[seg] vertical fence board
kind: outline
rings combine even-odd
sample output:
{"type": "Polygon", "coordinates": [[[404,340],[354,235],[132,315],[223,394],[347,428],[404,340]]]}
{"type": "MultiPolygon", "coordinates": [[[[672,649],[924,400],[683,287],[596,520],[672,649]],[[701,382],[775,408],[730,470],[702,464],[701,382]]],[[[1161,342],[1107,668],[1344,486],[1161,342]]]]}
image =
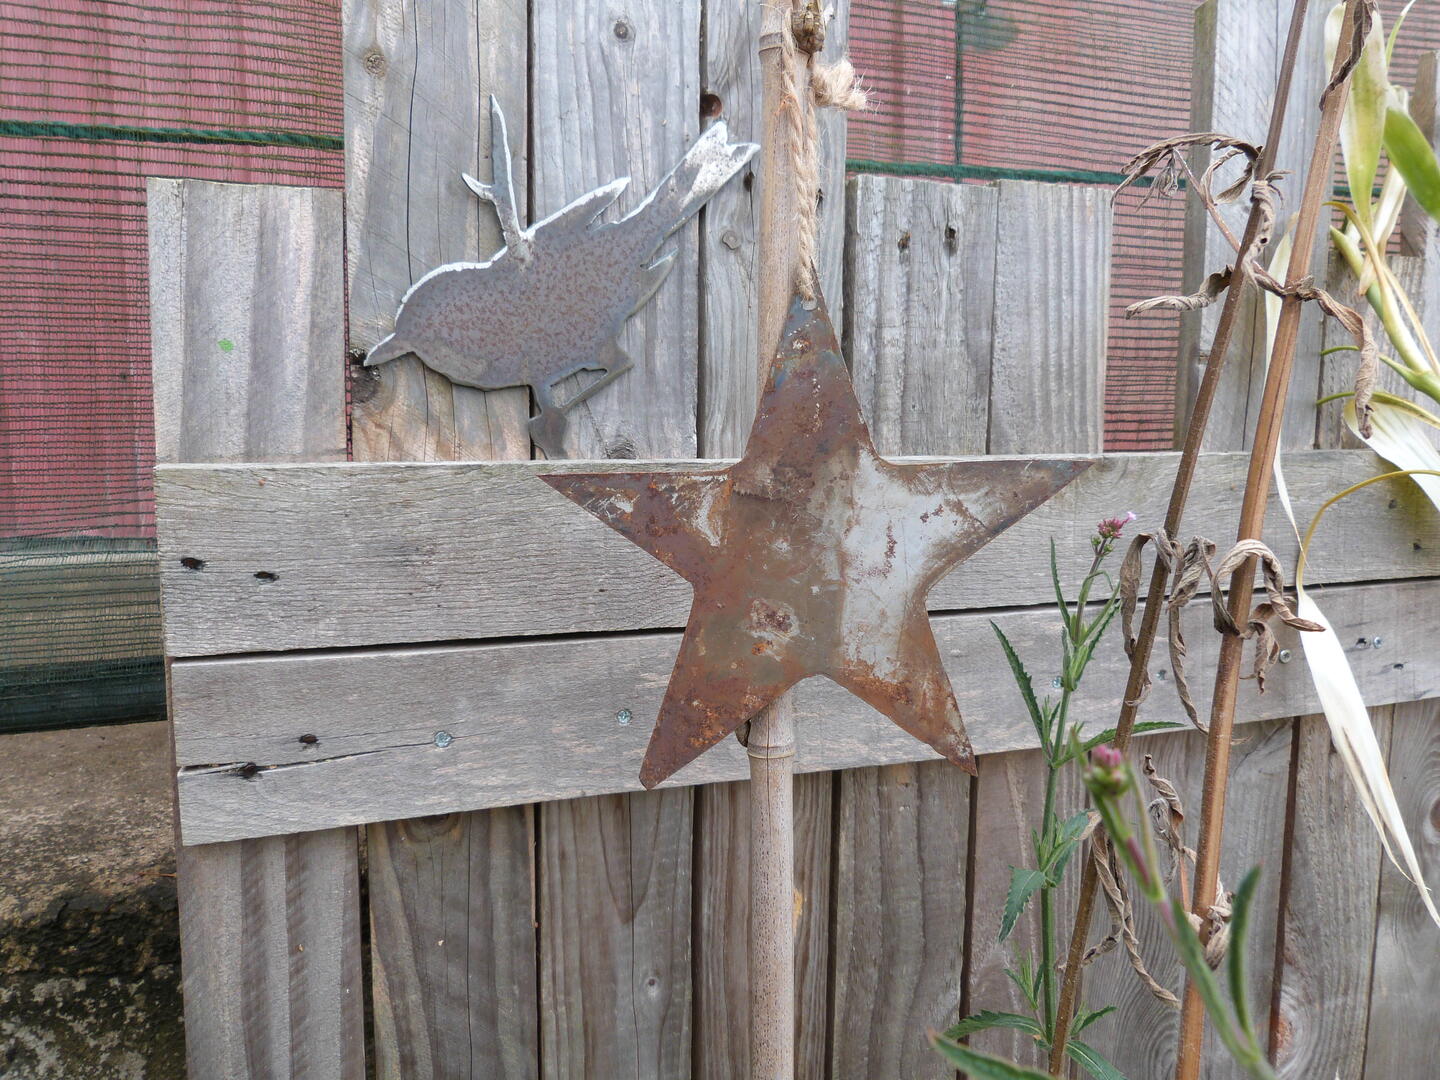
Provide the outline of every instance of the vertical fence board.
{"type": "MultiPolygon", "coordinates": [[[[746,784],[705,786],[697,791],[695,991],[695,1068],[698,1076],[721,1078],[744,1074],[748,1067],[748,927],[749,793],[746,784]]],[[[702,211],[699,451],[706,457],[739,456],[748,436],[759,391],[756,341],[758,229],[761,177],[752,170],[720,191],[702,211]]],[[[795,777],[795,881],[800,911],[796,937],[796,1075],[820,1077],[825,1074],[831,867],[832,777],[825,773],[795,777]]],[[[759,5],[706,4],[702,90],[716,98],[735,140],[753,140],[759,135],[761,85],[757,48],[763,14],[759,5]]],[[[842,254],[844,238],[843,190],[845,131],[844,115],[823,111],[820,117],[822,209],[819,242],[822,287],[834,321],[843,319],[842,254]]],[[[827,35],[826,59],[843,54],[849,4],[841,3],[827,35]]]]}
{"type": "MultiPolygon", "coordinates": [[[[1264,142],[1293,4],[1289,0],[1208,0],[1196,9],[1190,131],[1216,131],[1258,143],[1264,142]]],[[[1261,395],[1265,358],[1263,307],[1253,289],[1244,302],[1207,431],[1207,449],[1245,449],[1249,447],[1261,395]]],[[[1327,5],[1311,5],[1294,72],[1285,125],[1276,159],[1277,167],[1291,174],[1280,182],[1284,204],[1277,227],[1277,237],[1296,207],[1319,121],[1318,96],[1326,81],[1322,44],[1327,5]]],[[[1287,446],[1309,446],[1312,440],[1321,320],[1318,312],[1307,310],[1302,321],[1283,434],[1287,446]]],[[[1220,304],[1182,317],[1177,385],[1177,440],[1182,437],[1204,369],[1220,309],[1220,304]]],[[[1207,275],[1234,262],[1234,251],[1197,199],[1187,201],[1183,290],[1195,291],[1207,275]]],[[[1221,210],[1233,233],[1239,237],[1250,207],[1247,199],[1240,199],[1221,210]]],[[[1319,244],[1310,270],[1319,276],[1324,271],[1324,244],[1319,244]]],[[[1193,154],[1190,165],[1203,169],[1211,161],[1208,148],[1193,154]]]]}
{"type": "MultiPolygon", "coordinates": [[[[413,281],[443,262],[483,259],[503,244],[493,208],[479,201],[462,181],[463,172],[487,181],[491,177],[489,92],[496,95],[505,111],[521,205],[527,176],[526,10],[512,0],[348,0],[344,10],[350,345],[365,350],[390,331],[400,300],[413,281]]],[[[533,810],[514,808],[372,825],[368,832],[377,1075],[385,1078],[532,1077],[538,1075],[538,999],[533,900],[533,810]]],[[[357,373],[352,424],[356,460],[529,458],[528,393],[524,388],[487,392],[456,386],[410,357],[357,373]]]]}
{"type": "MultiPolygon", "coordinates": [[[[1109,293],[1111,219],[1107,192],[1075,186],[1002,182],[998,187],[995,269],[995,297],[988,442],[990,453],[1035,453],[1098,452],[1102,445],[1104,364],[1109,293]]],[[[1042,811],[1045,768],[1039,753],[1028,752],[981,759],[975,789],[971,889],[968,1009],[1024,1010],[1004,969],[1013,964],[1014,948],[1039,956],[1038,911],[1034,903],[1004,946],[996,941],[1009,880],[1009,867],[1031,865],[1029,836],[1042,811]]],[[[1032,1040],[1012,1032],[990,1032],[973,1040],[975,1045],[1025,1063],[1038,1060],[1032,1040]]],[[[1061,778],[1057,810],[1072,812],[1085,802],[1074,771],[1061,778]]],[[[1028,666],[1043,689],[1058,658],[1029,658],[1028,666]]],[[[1008,683],[996,687],[1003,700],[1019,706],[1008,683]]],[[[1075,882],[1071,877],[1057,910],[1064,912],[1075,882]]]]}
{"type": "MultiPolygon", "coordinates": [[[[1382,858],[1364,1071],[1367,1076],[1417,1078],[1435,1074],[1435,1042],[1423,1033],[1434,1030],[1434,1004],[1440,997],[1440,964],[1437,931],[1414,886],[1393,864],[1382,858]]],[[[1433,700],[1393,706],[1389,767],[1397,799],[1426,881],[1433,887],[1440,881],[1440,710],[1433,700]]],[[[1335,931],[1344,935],[1353,931],[1341,925],[1335,931]]]]}
{"type": "MultiPolygon", "coordinates": [[[[165,180],[149,181],[150,266],[157,446],[162,461],[326,460],[344,457],[341,202],[338,192],[165,180]]],[[[178,849],[177,869],[188,1067],[191,1077],[361,1078],[365,1073],[356,831],[337,829],[300,835],[178,849]]]]}
{"type": "MultiPolygon", "coordinates": [[[[541,810],[540,942],[543,1070],[546,1076],[686,1077],[691,1070],[691,885],[694,794],[681,789],[545,805],[541,810]]],[[[699,132],[699,5],[646,1],[618,10],[539,0],[531,6],[532,202],[536,214],[547,214],[585,191],[624,175],[632,179],[617,208],[622,213],[635,206],[677,162],[699,132]]],[[[695,454],[698,327],[698,228],[691,222],[667,242],[680,253],[663,287],[623,330],[618,344],[635,363],[633,370],[571,412],[565,452],[574,457],[683,457],[695,454]]],[[[624,701],[597,706],[597,722],[613,722],[624,701]]]]}
{"type": "MultiPolygon", "coordinates": [[[[1222,853],[1221,877],[1226,889],[1234,889],[1252,866],[1261,865],[1263,874],[1255,899],[1249,941],[1250,999],[1255,1016],[1263,1016],[1269,1003],[1273,978],[1288,779],[1291,762],[1293,720],[1283,719],[1242,727],[1233,750],[1225,843],[1222,853]]],[[[1173,1074],[1179,1022],[1178,1012],[1155,999],[1134,974],[1122,948],[1096,959],[1085,973],[1083,987],[1087,1008],[1118,1004],[1119,1011],[1087,1030],[1083,1039],[1102,1053],[1127,1077],[1166,1076],[1173,1074]]],[[[1173,782],[1188,814],[1185,824],[1187,844],[1193,846],[1197,840],[1206,748],[1205,736],[1194,731],[1143,737],[1134,744],[1136,763],[1151,754],[1159,775],[1173,782]]],[[[1158,916],[1134,893],[1140,950],[1152,977],[1178,996],[1183,992],[1184,974],[1158,916]]],[[[1211,1031],[1205,1047],[1205,1075],[1213,1080],[1244,1077],[1211,1031]]],[[[1102,898],[1093,935],[1095,941],[1109,929],[1102,898]]],[[[1157,683],[1151,694],[1170,694],[1169,679],[1157,683]]],[[[1169,887],[1178,893],[1180,881],[1172,879],[1169,887]]]]}
{"type": "MultiPolygon", "coordinates": [[[[344,0],[347,260],[351,349],[367,350],[392,331],[399,302],[412,283],[436,265],[487,258],[502,245],[494,211],[466,188],[462,173],[489,181],[490,116],[487,95],[495,94],[506,114],[521,207],[526,176],[526,6],[523,0],[344,0]]],[[[528,455],[528,389],[515,388],[489,393],[454,385],[410,356],[358,373],[353,403],[355,456],[361,460],[437,460],[528,455]]]]}
{"type": "MultiPolygon", "coordinates": [[[[1377,901],[1376,880],[1381,857],[1378,837],[1330,741],[1324,718],[1315,715],[1299,722],[1293,840],[1289,850],[1287,894],[1283,909],[1283,952],[1274,1055],[1280,1078],[1322,1077],[1355,1080],[1362,1075],[1377,901]]],[[[1391,708],[1370,710],[1383,755],[1390,741],[1391,708]]]]}
{"type": "MultiPolygon", "coordinates": [[[[858,769],[839,774],[831,1065],[831,1076],[948,1076],[953,1071],[926,1046],[925,1029],[943,1026],[955,1017],[961,998],[970,781],[949,763],[931,762],[912,766],[858,769]]],[[[998,194],[996,188],[861,176],[848,184],[847,348],[857,389],[878,449],[887,455],[985,452],[998,194]]]]}

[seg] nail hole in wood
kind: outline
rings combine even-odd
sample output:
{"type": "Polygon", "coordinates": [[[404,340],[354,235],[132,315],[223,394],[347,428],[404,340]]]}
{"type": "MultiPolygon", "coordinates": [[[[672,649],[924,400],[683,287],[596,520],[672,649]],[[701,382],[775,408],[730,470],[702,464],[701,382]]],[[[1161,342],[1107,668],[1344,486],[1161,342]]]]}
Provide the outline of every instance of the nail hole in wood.
{"type": "Polygon", "coordinates": [[[269,583],[278,580],[278,575],[269,571],[257,571],[253,576],[258,580],[269,583]]]}
{"type": "Polygon", "coordinates": [[[319,741],[318,736],[312,733],[307,733],[300,736],[298,741],[303,744],[308,745],[316,745],[319,741]]]}
{"type": "Polygon", "coordinates": [[[179,561],[182,566],[188,570],[197,571],[203,569],[206,564],[204,560],[193,557],[182,557],[179,561]]]}
{"type": "Polygon", "coordinates": [[[902,233],[898,239],[897,246],[900,251],[906,251],[910,247],[911,235],[908,231],[902,233]]]}

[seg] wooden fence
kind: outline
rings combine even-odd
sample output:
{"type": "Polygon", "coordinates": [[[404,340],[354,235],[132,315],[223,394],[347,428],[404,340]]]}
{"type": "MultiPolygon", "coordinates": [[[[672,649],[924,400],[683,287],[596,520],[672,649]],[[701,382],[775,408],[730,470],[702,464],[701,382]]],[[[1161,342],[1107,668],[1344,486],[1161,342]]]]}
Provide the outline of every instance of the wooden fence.
{"type": "MultiPolygon", "coordinates": [[[[620,174],[638,200],[700,131],[700,94],[714,94],[738,136],[756,129],[758,5],[637,0],[624,7],[542,0],[351,0],[345,5],[347,192],[151,180],[151,272],[162,563],[179,797],[181,929],[191,1073],[194,1077],[737,1077],[746,1074],[746,825],[742,754],[722,745],[660,791],[638,792],[634,769],[668,672],[689,594],[659,566],[555,498],[503,516],[537,467],[437,463],[528,458],[526,394],[455,389],[412,359],[346,377],[341,357],[383,337],[403,290],[431,266],[493,251],[499,232],[459,175],[488,176],[486,93],[502,100],[533,218],[620,174]],[[325,465],[348,457],[358,462],[418,461],[398,504],[375,505],[364,467],[325,465]]],[[[804,684],[796,802],[798,1059],[805,1077],[946,1077],[923,1037],[967,1009],[1016,1007],[1010,946],[995,943],[1009,866],[1026,861],[1044,773],[986,624],[998,618],[1039,673],[1051,662],[1046,540],[1074,566],[1096,519],[1130,509],[1155,522],[1175,464],[1170,455],[1117,455],[956,572],[931,598],[938,637],[982,761],[974,782],[824,684],[804,684]]],[[[879,448],[890,455],[1100,451],[1111,214],[1107,192],[1078,186],[843,178],[844,126],[827,126],[823,278],[879,448]]],[[[1224,878],[1265,863],[1252,967],[1284,1077],[1432,1076],[1423,1032],[1440,978],[1434,930],[1380,848],[1333,754],[1302,662],[1279,666],[1264,697],[1246,691],[1228,817],[1224,878]]],[[[601,459],[723,457],[738,452],[753,411],[756,184],[727,187],[682,234],[676,270],[621,340],[637,367],[572,416],[569,456],[601,459]]],[[[1377,485],[1335,509],[1312,560],[1323,606],[1347,641],[1425,867],[1440,871],[1434,809],[1440,785],[1436,633],[1440,521],[1407,487],[1377,485]]],[[[1212,0],[1201,10],[1196,124],[1253,136],[1268,105],[1276,0],[1212,0]]],[[[1367,452],[1342,448],[1334,425],[1313,423],[1316,394],[1344,377],[1315,324],[1296,377],[1287,472],[1300,507],[1383,467],[1367,452]]],[[[1167,1075],[1176,1021],[1112,955],[1086,973],[1086,1002],[1121,1005],[1087,1037],[1132,1079],[1167,1075]]],[[[1194,528],[1220,539],[1233,532],[1252,365],[1261,335],[1243,335],[1193,509],[1194,528]]],[[[1205,747],[1193,731],[1141,744],[1195,806],[1205,747]]],[[[1097,728],[1114,716],[1125,673],[1117,642],[1088,679],[1080,717],[1097,728]]],[[[1419,296],[1437,291],[1436,237],[1419,219],[1406,222],[1419,296]]],[[[1312,129],[1319,64],[1299,81],[1286,167],[1294,167],[1312,129]]],[[[1162,982],[1179,985],[1158,927],[1141,912],[1141,944],[1162,982]]],[[[1224,260],[1200,221],[1191,236],[1191,274],[1224,260]]],[[[1163,660],[1146,717],[1179,719],[1163,660]]],[[[1203,673],[1212,647],[1196,612],[1193,670],[1203,673]]],[[[984,1048],[1026,1055],[1025,1039],[987,1035],[984,1048]]],[[[1418,93],[1416,113],[1432,129],[1434,93],[1418,93]]],[[[1204,338],[1188,327],[1186,365],[1194,368],[1204,338]]],[[[1082,803],[1072,774],[1062,783],[1062,806],[1082,803]]],[[[1289,557],[1295,544],[1277,524],[1269,540],[1289,557]]],[[[1235,1075],[1220,1053],[1207,1076],[1235,1075]]],[[[843,9],[828,51],[843,49],[843,9]]]]}

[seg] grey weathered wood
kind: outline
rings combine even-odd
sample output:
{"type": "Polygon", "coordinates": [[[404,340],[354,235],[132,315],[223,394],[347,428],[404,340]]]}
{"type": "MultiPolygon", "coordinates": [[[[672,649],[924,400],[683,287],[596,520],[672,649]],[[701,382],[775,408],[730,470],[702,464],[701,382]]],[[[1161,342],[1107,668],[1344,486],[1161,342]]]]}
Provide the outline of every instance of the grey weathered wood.
{"type": "MultiPolygon", "coordinates": [[[[542,1070],[546,1076],[686,1077],[691,1069],[691,889],[693,792],[672,790],[628,797],[608,796],[540,808],[540,937],[542,1070]]],[[[549,213],[586,190],[625,175],[632,180],[614,212],[628,212],[648,194],[699,134],[700,6],[650,0],[620,9],[551,0],[531,4],[532,197],[537,213],[549,213]]],[[[696,451],[699,311],[698,226],[691,221],[668,241],[678,257],[663,287],[623,329],[619,343],[636,368],[568,414],[567,457],[685,456],[696,451]]],[[[528,715],[538,721],[546,708],[536,694],[528,715]]]]}
{"type": "MultiPolygon", "coordinates": [[[[1108,317],[1112,209],[1105,192],[1073,186],[1001,182],[997,210],[992,361],[987,442],[990,453],[1095,453],[1103,446],[1103,393],[1108,317]]],[[[974,787],[974,845],[970,852],[969,964],[966,1008],[1023,1011],[1017,990],[1003,973],[1016,949],[1040,956],[1038,904],[1033,904],[1004,946],[996,942],[1011,866],[1033,865],[1029,839],[1042,811],[1046,769],[1040,754],[1031,752],[980,761],[974,787]]],[[[973,1044],[1030,1064],[1036,1052],[1033,1040],[995,1031],[977,1036],[973,1044]]],[[[1088,519],[1111,516],[1133,500],[1116,492],[1113,503],[1100,499],[1072,508],[1068,526],[1073,533],[1094,528],[1088,519]],[[1098,517],[1089,509],[1109,506],[1098,517]]],[[[1045,611],[1036,620],[1048,631],[1022,652],[1043,686],[1046,659],[1054,657],[1054,612],[1045,611]]],[[[1020,566],[1049,567],[1042,555],[1052,536],[1062,545],[1061,532],[1052,525],[1006,565],[1006,578],[1013,581],[1020,566]]],[[[1061,778],[1056,811],[1064,816],[1085,801],[1073,772],[1061,778]]],[[[1056,913],[1057,927],[1063,927],[1077,877],[1073,873],[1064,883],[1056,913]]],[[[1062,567],[1083,566],[1086,557],[1073,549],[1059,557],[1062,567]]],[[[1003,702],[1006,687],[991,676],[986,689],[1003,702]]],[[[1088,675],[1083,698],[1091,700],[1093,676],[1088,675]]]]}
{"type": "MultiPolygon", "coordinates": [[[[928,762],[854,770],[839,774],[834,960],[832,1074],[836,1076],[949,1076],[951,1071],[928,1046],[923,1033],[952,1021],[961,1001],[970,779],[947,762],[928,762]]],[[[852,232],[847,257],[847,331],[857,391],[878,447],[884,453],[984,452],[991,352],[997,193],[993,188],[863,177],[851,182],[847,212],[852,232]]]]}
{"type": "MultiPolygon", "coordinates": [[[[176,662],[172,671],[183,825],[190,843],[594,793],[638,790],[638,767],[678,646],[678,633],[176,662]],[[250,762],[265,770],[246,782],[223,763],[250,762]],[[437,729],[455,736],[448,748],[433,744],[437,729]],[[314,746],[298,742],[300,734],[316,734],[314,746]]],[[[1344,641],[1383,635],[1383,650],[1349,650],[1362,691],[1375,704],[1433,696],[1440,685],[1440,660],[1427,643],[1424,617],[1440,594],[1433,581],[1327,589],[1327,611],[1344,641]]],[[[933,759],[931,752],[827,680],[813,678],[795,689],[802,733],[820,724],[800,747],[797,769],[808,771],[933,759]]],[[[1001,658],[985,613],[936,616],[932,622],[973,741],[981,755],[1035,746],[1028,720],[997,694],[995,675],[1001,658]]],[[[1281,717],[1315,710],[1318,703],[1304,667],[1298,662],[1275,667],[1263,696],[1242,687],[1241,720],[1281,717]]],[[[1074,714],[1097,730],[1113,721],[1128,670],[1117,643],[1096,655],[1074,714]]],[[[1045,662],[1054,645],[1053,615],[1042,609],[994,616],[1025,656],[1042,687],[1052,676],[1045,662]]],[[[727,741],[676,775],[676,785],[739,779],[746,775],[743,750],[727,741]]],[[[1216,650],[1204,604],[1186,611],[1191,670],[1202,673],[1216,650]]],[[[1147,706],[1147,719],[1184,719],[1169,689],[1169,663],[1162,653],[1155,661],[1156,685],[1147,706]]],[[[1209,686],[1198,676],[1191,685],[1202,712],[1208,706],[1209,686]]]]}
{"type": "MultiPolygon", "coordinates": [[[[641,202],[682,156],[700,131],[698,71],[700,6],[644,0],[621,9],[557,0],[539,0],[531,5],[532,202],[538,217],[552,213],[580,194],[623,176],[632,182],[609,213],[624,215],[641,202]]],[[[672,236],[666,247],[679,253],[660,292],[623,328],[618,345],[635,363],[634,369],[569,413],[570,427],[565,445],[567,457],[678,457],[693,454],[696,446],[696,352],[698,336],[697,225],[692,221],[672,236]]]]}
{"type": "Polygon", "coordinates": [[[541,1058],[546,1076],[682,1077],[690,1074],[690,947],[692,792],[658,791],[623,797],[614,796],[558,802],[541,807],[541,1058]]]}
{"type": "MultiPolygon", "coordinates": [[[[1233,889],[1253,866],[1261,865],[1263,874],[1253,904],[1249,941],[1249,998],[1255,1015],[1263,1017],[1268,1009],[1273,979],[1288,780],[1291,762],[1293,720],[1279,719],[1244,727],[1233,750],[1225,845],[1222,854],[1221,879],[1227,889],[1233,889]]],[[[1126,1077],[1166,1076],[1173,1073],[1179,1013],[1156,1000],[1135,976],[1121,948],[1094,961],[1083,979],[1087,1008],[1118,1004],[1118,1012],[1087,1029],[1082,1039],[1105,1055],[1126,1077]]],[[[1136,762],[1151,754],[1159,775],[1173,782],[1186,809],[1186,842],[1193,846],[1198,837],[1198,816],[1206,748],[1204,736],[1194,730],[1150,737],[1137,743],[1136,762]]],[[[1135,896],[1139,946],[1153,977],[1178,996],[1183,992],[1184,975],[1164,927],[1152,908],[1135,896]]],[[[1247,1075],[1232,1061],[1211,1030],[1204,1051],[1206,1077],[1239,1079],[1247,1075]]],[[[1109,930],[1109,921],[1102,909],[1095,922],[1095,941],[1109,930]]],[[[1169,888],[1178,894],[1181,883],[1172,879],[1169,888]]]]}
{"type": "MultiPolygon", "coordinates": [[[[527,174],[526,5],[518,0],[347,0],[344,4],[347,262],[349,279],[349,346],[366,351],[393,330],[395,312],[409,285],[437,265],[489,257],[502,243],[494,211],[465,187],[463,172],[489,181],[490,116],[487,95],[495,94],[506,114],[522,208],[527,174]]],[[[524,387],[488,393],[454,385],[410,356],[373,369],[357,370],[354,400],[355,457],[367,460],[486,458],[494,445],[527,445],[528,390],[524,387]]]]}
{"type": "MultiPolygon", "coordinates": [[[[471,193],[461,174],[491,179],[489,93],[505,108],[521,203],[527,178],[526,8],[510,0],[354,0],[344,10],[350,345],[366,350],[392,329],[395,311],[408,286],[437,264],[488,257],[503,243],[494,210],[471,193]]],[[[382,821],[371,826],[368,837],[375,1042],[378,1075],[392,1078],[527,1077],[538,1076],[538,987],[534,923],[534,812],[517,807],[433,819],[382,821]]],[[[352,423],[354,454],[361,461],[529,458],[528,389],[487,392],[455,386],[411,356],[375,369],[357,369],[352,423]]]]}
{"type": "MultiPolygon", "coordinates": [[[[1429,1075],[1435,1068],[1434,1044],[1425,1034],[1433,1028],[1431,1004],[1440,992],[1440,965],[1437,961],[1437,931],[1412,884],[1387,860],[1382,859],[1365,1058],[1366,1075],[1414,1078],[1429,1075]]],[[[1440,828],[1437,824],[1437,809],[1440,805],[1440,717],[1433,702],[1397,705],[1393,711],[1389,759],[1390,775],[1405,824],[1417,852],[1423,874],[1433,889],[1440,880],[1440,828]]]]}
{"type": "MultiPolygon", "coordinates": [[[[1258,143],[1264,142],[1293,6],[1290,0],[1208,0],[1196,9],[1190,131],[1216,131],[1258,143]]],[[[1206,447],[1233,450],[1249,446],[1264,380],[1265,336],[1262,305],[1252,289],[1244,300],[1207,430],[1206,447]]],[[[1307,167],[1319,118],[1317,100],[1327,78],[1322,44],[1327,5],[1311,5],[1299,50],[1276,165],[1291,174],[1281,181],[1282,197],[1287,200],[1278,228],[1285,228],[1285,215],[1292,213],[1307,167]]],[[[1313,403],[1319,375],[1320,313],[1308,309],[1303,316],[1281,442],[1287,448],[1309,448],[1313,439],[1313,403]]],[[[1181,317],[1176,419],[1177,442],[1183,436],[1208,355],[1221,304],[1181,317]]],[[[1234,262],[1234,250],[1197,199],[1187,201],[1183,282],[1179,291],[1194,292],[1208,275],[1234,262]]],[[[1234,236],[1241,236],[1250,202],[1243,198],[1221,209],[1234,236]]],[[[1191,156],[1191,169],[1203,170],[1211,160],[1207,147],[1191,156]]],[[[1323,274],[1325,245],[1318,243],[1311,273],[1323,274]]]]}
{"type": "Polygon", "coordinates": [[[835,968],[832,1075],[839,1077],[894,1076],[951,1076],[954,1070],[939,1063],[926,1041],[926,1031],[952,1023],[960,1003],[965,922],[965,887],[970,778],[948,762],[924,762],[854,770],[840,774],[841,793],[836,836],[837,861],[834,940],[835,968]]]}
{"type": "Polygon", "coordinates": [[[178,866],[187,1059],[191,1078],[230,1077],[360,1078],[365,1075],[356,839],[353,829],[335,829],[293,836],[280,836],[181,850],[178,866]]]}
{"type": "MultiPolygon", "coordinates": [[[[327,459],[344,456],[341,205],[340,192],[151,179],[148,184],[152,347],[155,366],[157,454],[162,461],[207,461],[327,459]]],[[[188,1065],[191,1077],[359,1078],[365,1074],[356,834],[351,828],[181,850],[177,870],[188,1065]]]]}
{"type": "Polygon", "coordinates": [[[984,453],[988,418],[995,283],[997,189],[922,180],[859,176],[849,182],[846,343],[856,389],[883,453],[984,453]]]}
{"type": "Polygon", "coordinates": [[[1095,453],[1102,448],[1103,401],[1108,318],[1112,213],[1108,192],[1083,186],[1003,181],[998,186],[992,359],[990,389],[989,452],[997,454],[1041,453],[1095,453]]]}
{"type": "Polygon", "coordinates": [[[146,191],[150,226],[151,325],[157,459],[162,462],[343,460],[345,456],[342,276],[338,245],[343,235],[339,192],[305,188],[223,184],[151,178],[146,191]]]}
{"type": "MultiPolygon", "coordinates": [[[[745,785],[712,785],[697,790],[696,883],[697,925],[705,929],[695,940],[695,1066],[702,1076],[720,1078],[743,1074],[749,1067],[748,953],[735,945],[746,939],[749,908],[749,792],[745,785]]],[[[701,228],[702,319],[699,360],[699,450],[705,456],[740,454],[750,429],[758,395],[757,335],[759,203],[763,178],[753,169],[742,182],[728,184],[706,205],[701,228]]],[[[796,1065],[799,1076],[824,1076],[828,980],[831,777],[813,774],[795,779],[795,886],[803,898],[796,935],[796,1065]]],[[[761,84],[757,49],[763,12],[761,6],[711,3],[706,6],[702,82],[705,93],[714,95],[735,138],[755,139],[759,135],[761,84]]],[[[840,258],[843,246],[844,117],[821,113],[823,209],[819,237],[822,286],[834,320],[843,317],[840,258]]],[[[840,4],[827,36],[826,58],[843,52],[848,4],[840,4]]]]}
{"type": "MultiPolygon", "coordinates": [[[[175,656],[681,626],[690,607],[691,588],[679,577],[535,478],[538,472],[596,468],[594,464],[513,462],[495,464],[163,467],[157,470],[158,524],[168,652],[175,656]],[[203,569],[187,569],[181,558],[203,559],[203,569]]],[[[1062,566],[1081,564],[1095,520],[1131,508],[1143,525],[1159,521],[1175,469],[1175,454],[1105,457],[1043,507],[1019,522],[936,586],[930,597],[931,611],[1045,603],[1052,597],[1045,560],[1031,557],[1055,538],[1062,566]]],[[[1315,583],[1419,577],[1440,573],[1440,522],[1415,486],[1389,482],[1371,486],[1335,505],[1317,534],[1307,579],[1315,583]]],[[[1339,488],[1388,469],[1368,450],[1295,455],[1285,466],[1298,513],[1305,514],[1339,488]]],[[[1212,537],[1232,535],[1246,458],[1234,453],[1203,460],[1189,511],[1212,537]]],[[[1296,544],[1288,525],[1273,514],[1265,537],[1289,561],[1296,544]]],[[[653,465],[603,463],[604,468],[645,468],[653,465]]]]}
{"type": "Polygon", "coordinates": [[[538,1076],[538,1019],[530,867],[534,813],[527,806],[393,822],[369,829],[368,854],[377,1075],[400,1080],[538,1076]]]}
{"type": "MultiPolygon", "coordinates": [[[[1283,908],[1283,948],[1278,1013],[1271,1025],[1277,1036],[1274,1051],[1278,1075],[1283,1078],[1323,1076],[1352,1080],[1361,1076],[1364,1063],[1380,854],[1379,839],[1337,754],[1332,751],[1323,716],[1301,720],[1296,769],[1293,833],[1287,865],[1288,889],[1283,908]]],[[[1370,710],[1383,755],[1390,741],[1391,709],[1370,710]]]]}

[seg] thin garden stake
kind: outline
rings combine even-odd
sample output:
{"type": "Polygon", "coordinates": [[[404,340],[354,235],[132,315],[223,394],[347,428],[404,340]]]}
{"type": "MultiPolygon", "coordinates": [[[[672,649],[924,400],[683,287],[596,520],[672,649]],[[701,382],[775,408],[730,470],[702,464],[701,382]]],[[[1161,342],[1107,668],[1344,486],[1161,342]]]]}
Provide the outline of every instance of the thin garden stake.
{"type": "MultiPolygon", "coordinates": [[[[1303,300],[1293,292],[1307,275],[1318,225],[1331,181],[1339,128],[1348,96],[1355,51],[1362,47],[1365,34],[1352,31],[1367,28],[1375,0],[1348,0],[1330,84],[1322,98],[1321,119],[1307,173],[1292,242],[1292,254],[1252,448],[1237,537],[1240,542],[1261,537],[1293,361],[1303,300]]],[[[1232,733],[1244,639],[1232,633],[1222,637],[1209,727],[1192,911],[1204,919],[1216,901],[1232,733]]],[[[1205,1015],[1194,981],[1186,983],[1177,1056],[1176,1080],[1199,1080],[1205,1015]]],[[[1228,607],[1232,617],[1245,621],[1250,611],[1256,560],[1250,556],[1232,576],[1228,607]]]]}
{"type": "MultiPolygon", "coordinates": [[[[1179,533],[1219,383],[1222,376],[1245,290],[1238,287],[1228,290],[1220,314],[1205,371],[1194,402],[1164,522],[1165,534],[1174,537],[1179,533]]],[[[1060,1077],[1065,1061],[1066,1045],[1077,1002],[1083,958],[1088,942],[1098,884],[1098,872],[1092,860],[1084,861],[1076,914],[1061,990],[1054,1038],[1049,1060],[1050,1075],[1060,1077]]],[[[1151,578],[1139,631],[1135,642],[1127,684],[1116,727],[1115,746],[1123,752],[1128,748],[1147,681],[1147,670],[1163,610],[1168,571],[1162,560],[1157,560],[1151,578]]],[[[1266,137],[1253,175],[1265,180],[1273,170],[1310,0],[1295,0],[1266,137]]],[[[1262,227],[1266,212],[1259,199],[1252,206],[1236,258],[1237,266],[1247,257],[1262,227]]]]}
{"type": "MultiPolygon", "coordinates": [[[[795,1011],[794,1006],[793,773],[795,745],[793,701],[788,693],[750,721],[747,744],[750,766],[750,912],[748,946],[750,1030],[750,1076],[755,1080],[791,1080],[794,1074],[795,1011]]],[[[804,13],[803,0],[774,0],[764,6],[759,52],[762,74],[760,178],[761,182],[757,306],[759,385],[763,385],[798,274],[810,271],[800,265],[796,223],[802,211],[794,182],[798,160],[806,156],[809,65],[806,56],[796,49],[790,21],[804,13]]]]}

